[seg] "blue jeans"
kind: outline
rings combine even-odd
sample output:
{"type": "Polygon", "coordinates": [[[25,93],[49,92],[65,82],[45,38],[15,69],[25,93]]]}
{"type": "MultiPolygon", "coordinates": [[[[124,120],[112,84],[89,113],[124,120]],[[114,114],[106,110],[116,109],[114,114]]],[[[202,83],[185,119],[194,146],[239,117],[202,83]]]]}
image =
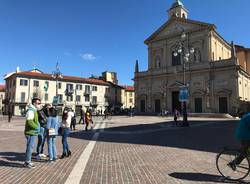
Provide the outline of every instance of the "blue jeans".
{"type": "Polygon", "coordinates": [[[56,142],[56,136],[48,136],[48,141],[47,139],[48,143],[48,151],[50,160],[56,159],[57,157],[56,142]]]}
{"type": "Polygon", "coordinates": [[[35,140],[37,136],[26,135],[27,142],[26,146],[25,161],[25,162],[29,163],[31,162],[32,152],[35,144],[35,140]]]}
{"type": "Polygon", "coordinates": [[[69,136],[70,132],[70,128],[63,128],[62,140],[63,148],[63,154],[67,154],[69,150],[69,148],[67,138],[69,136]]]}
{"type": "Polygon", "coordinates": [[[36,149],[37,153],[38,154],[42,154],[43,152],[43,150],[46,138],[46,133],[45,128],[41,127],[40,126],[40,131],[38,135],[37,151],[36,149]]]}

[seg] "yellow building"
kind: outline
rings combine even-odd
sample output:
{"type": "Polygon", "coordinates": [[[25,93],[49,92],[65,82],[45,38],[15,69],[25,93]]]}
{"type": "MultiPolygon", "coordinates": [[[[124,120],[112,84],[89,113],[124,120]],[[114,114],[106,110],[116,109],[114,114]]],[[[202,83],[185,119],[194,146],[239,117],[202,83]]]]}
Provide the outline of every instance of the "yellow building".
{"type": "Polygon", "coordinates": [[[148,47],[148,69],[145,71],[139,71],[138,62],[136,66],[134,79],[135,83],[135,101],[137,113],[158,113],[165,109],[171,112],[176,108],[181,110],[181,104],[179,101],[179,92],[181,87],[188,87],[189,99],[187,103],[187,108],[188,112],[199,113],[225,113],[236,114],[240,109],[247,108],[250,100],[250,50],[240,46],[235,46],[233,42],[229,43],[217,32],[214,24],[188,19],[188,12],[181,1],[177,0],[168,11],[168,20],[144,42],[148,47]],[[187,45],[193,48],[193,53],[188,55],[187,63],[185,59],[186,55],[176,54],[176,48],[182,37],[184,32],[187,45]]]}

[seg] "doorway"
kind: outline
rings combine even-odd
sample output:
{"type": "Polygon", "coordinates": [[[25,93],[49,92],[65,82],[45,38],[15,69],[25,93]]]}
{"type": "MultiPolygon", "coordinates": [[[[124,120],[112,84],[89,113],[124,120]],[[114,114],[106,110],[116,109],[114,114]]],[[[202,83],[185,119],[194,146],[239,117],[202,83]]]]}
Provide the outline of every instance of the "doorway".
{"type": "Polygon", "coordinates": [[[180,113],[181,111],[181,102],[179,100],[179,91],[176,91],[172,92],[172,111],[174,111],[175,107],[180,113]]]}
{"type": "Polygon", "coordinates": [[[195,98],[195,113],[202,113],[202,98],[195,98]]]}
{"type": "Polygon", "coordinates": [[[140,111],[144,113],[145,111],[145,100],[141,100],[140,103],[140,111]]]}
{"type": "Polygon", "coordinates": [[[155,102],[155,113],[160,113],[161,111],[161,104],[159,99],[156,99],[155,102]]]}
{"type": "Polygon", "coordinates": [[[228,112],[227,97],[219,97],[219,113],[228,113],[228,112]]]}

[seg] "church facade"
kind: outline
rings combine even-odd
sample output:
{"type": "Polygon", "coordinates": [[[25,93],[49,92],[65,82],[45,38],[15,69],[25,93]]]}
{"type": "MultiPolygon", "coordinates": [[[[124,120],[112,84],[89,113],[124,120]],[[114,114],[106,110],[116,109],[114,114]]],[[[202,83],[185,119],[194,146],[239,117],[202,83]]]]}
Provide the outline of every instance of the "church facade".
{"type": "Polygon", "coordinates": [[[136,62],[134,81],[135,89],[135,99],[136,109],[138,113],[158,113],[165,109],[171,112],[176,108],[181,111],[182,105],[179,101],[179,96],[180,88],[184,85],[188,88],[189,98],[187,105],[187,111],[190,113],[229,113],[234,115],[241,109],[246,110],[250,101],[250,49],[235,45],[233,42],[229,43],[217,32],[215,25],[194,20],[188,19],[188,12],[181,1],[176,0],[168,11],[169,19],[144,42],[148,47],[148,67],[147,71],[139,71],[139,66],[136,62]],[[187,63],[181,55],[174,56],[174,52],[183,32],[187,35],[187,45],[193,48],[194,52],[190,56],[187,63]]]}

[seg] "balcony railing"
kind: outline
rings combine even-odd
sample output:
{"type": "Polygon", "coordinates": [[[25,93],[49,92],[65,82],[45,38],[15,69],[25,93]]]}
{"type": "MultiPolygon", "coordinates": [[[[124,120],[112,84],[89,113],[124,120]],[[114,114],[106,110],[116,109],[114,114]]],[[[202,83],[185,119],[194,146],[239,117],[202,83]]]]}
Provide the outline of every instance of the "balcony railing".
{"type": "Polygon", "coordinates": [[[84,95],[90,95],[91,94],[90,90],[85,90],[84,93],[84,95]]]}

